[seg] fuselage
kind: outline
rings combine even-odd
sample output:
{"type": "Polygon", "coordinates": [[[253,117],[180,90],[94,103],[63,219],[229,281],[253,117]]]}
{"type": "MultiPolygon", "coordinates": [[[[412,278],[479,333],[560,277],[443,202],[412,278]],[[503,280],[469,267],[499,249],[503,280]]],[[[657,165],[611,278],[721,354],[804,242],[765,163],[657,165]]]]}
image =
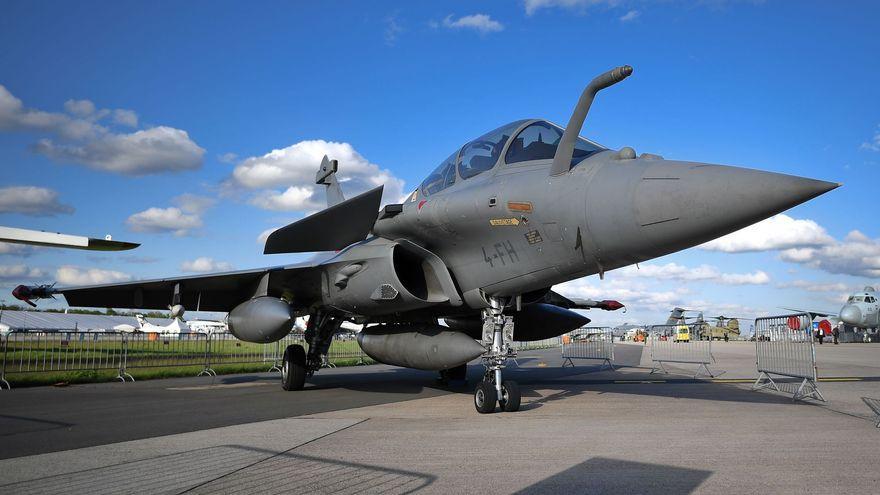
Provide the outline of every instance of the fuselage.
{"type": "Polygon", "coordinates": [[[513,296],[650,259],[706,242],[772,215],[833,188],[835,184],[779,174],[710,164],[666,160],[654,155],[636,156],[630,147],[614,152],[581,138],[582,142],[596,147],[575,163],[567,174],[549,175],[555,146],[547,130],[528,146],[541,145],[527,160],[511,161],[512,146],[521,150],[524,139],[518,138],[533,126],[560,129],[544,121],[530,120],[511,124],[503,143],[487,154],[484,170],[475,174],[465,167],[473,142],[490,149],[492,132],[474,141],[449,157],[445,173],[442,166],[404,201],[402,213],[377,221],[372,232],[386,239],[406,238],[439,255],[452,274],[467,304],[481,308],[486,296],[513,296]],[[425,186],[438,172],[441,178],[425,186]]]}

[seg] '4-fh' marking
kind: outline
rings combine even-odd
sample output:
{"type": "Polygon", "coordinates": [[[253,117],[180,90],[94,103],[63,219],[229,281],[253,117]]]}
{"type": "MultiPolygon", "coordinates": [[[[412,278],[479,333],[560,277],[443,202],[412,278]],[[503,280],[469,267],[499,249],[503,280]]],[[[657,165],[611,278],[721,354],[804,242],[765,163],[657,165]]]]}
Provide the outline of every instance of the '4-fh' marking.
{"type": "Polygon", "coordinates": [[[494,244],[487,253],[485,246],[481,248],[482,250],[484,261],[494,268],[496,262],[500,262],[502,267],[508,264],[518,263],[520,259],[512,243],[508,240],[494,244]]]}

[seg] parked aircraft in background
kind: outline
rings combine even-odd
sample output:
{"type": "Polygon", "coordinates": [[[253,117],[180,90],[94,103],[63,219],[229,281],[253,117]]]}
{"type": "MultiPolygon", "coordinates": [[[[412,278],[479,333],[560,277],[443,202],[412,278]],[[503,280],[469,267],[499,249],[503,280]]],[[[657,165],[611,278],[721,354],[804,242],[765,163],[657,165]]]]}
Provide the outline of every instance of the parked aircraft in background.
{"type": "MultiPolygon", "coordinates": [[[[597,92],[629,77],[633,68],[624,65],[596,77],[584,90],[565,129],[542,119],[519,120],[502,126],[456,149],[403,203],[386,205],[380,212],[382,186],[345,200],[336,177],[337,163],[324,158],[315,181],[327,187],[328,208],[273,232],[266,241],[264,254],[325,251],[307,262],[241,271],[84,287],[54,288],[73,306],[164,309],[168,303],[210,311],[228,311],[229,330],[242,340],[273,343],[289,333],[296,317],[309,315],[305,336],[309,348],[290,344],[283,355],[282,387],[287,390],[303,389],[306,379],[318,370],[342,322],[371,323],[357,335],[363,351],[380,362],[424,370],[452,370],[463,373],[466,362],[481,356],[487,372],[474,391],[474,405],[480,413],[518,410],[521,398],[518,385],[501,376],[508,358],[515,356],[512,340],[537,340],[557,336],[586,324],[590,320],[571,309],[620,309],[617,301],[579,301],[563,298],[550,289],[556,284],[622,267],[698,245],[771,216],[838,187],[836,183],[734,167],[663,159],[653,154],[637,155],[630,146],[614,151],[578,135],[597,92]]],[[[411,161],[424,161],[416,145],[411,161]]]]}
{"type": "Polygon", "coordinates": [[[874,287],[866,286],[862,291],[858,291],[851,294],[839,312],[795,309],[796,308],[782,308],[793,311],[809,313],[815,318],[824,317],[828,319],[828,325],[823,325],[819,321],[819,327],[826,335],[830,335],[832,327],[841,322],[855,328],[866,330],[866,339],[880,337],[880,297],[874,287]]]}
{"type": "Polygon", "coordinates": [[[221,321],[207,320],[194,320],[186,321],[183,317],[185,311],[181,305],[177,305],[170,308],[172,320],[168,325],[158,325],[151,323],[141,314],[136,315],[138,326],[123,324],[113,327],[114,330],[126,332],[154,333],[165,335],[179,335],[183,334],[196,333],[209,335],[215,333],[227,332],[227,324],[221,321]]]}

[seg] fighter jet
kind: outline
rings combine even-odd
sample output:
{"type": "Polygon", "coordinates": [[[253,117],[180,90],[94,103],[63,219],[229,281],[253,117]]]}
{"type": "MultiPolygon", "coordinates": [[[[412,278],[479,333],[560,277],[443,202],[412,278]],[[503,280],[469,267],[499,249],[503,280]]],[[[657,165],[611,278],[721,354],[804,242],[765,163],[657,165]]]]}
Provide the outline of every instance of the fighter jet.
{"type": "Polygon", "coordinates": [[[629,77],[633,68],[623,65],[598,76],[584,89],[565,128],[542,119],[519,120],[497,128],[453,151],[402,203],[380,207],[382,186],[346,200],[335,177],[339,163],[324,158],[315,181],[327,187],[328,208],[273,232],[266,241],[264,254],[326,251],[306,262],[251,270],[115,284],[55,289],[73,306],[162,309],[169,303],[211,311],[228,311],[228,329],[242,341],[273,343],[289,332],[296,316],[309,315],[305,337],[309,348],[292,344],[284,352],[282,382],[284,390],[301,390],[307,378],[318,371],[334,334],[345,319],[368,324],[357,336],[365,353],[383,363],[427,370],[461,370],[466,363],[480,356],[487,372],[474,390],[474,406],[481,413],[518,410],[520,403],[519,385],[502,377],[505,364],[515,353],[510,341],[549,338],[582,326],[590,320],[571,309],[616,309],[620,303],[565,300],[551,290],[554,285],[637,263],[707,242],[778,213],[838,187],[836,183],[734,167],[664,159],[652,154],[637,155],[630,146],[615,151],[579,135],[596,93],[629,77]]]}
{"type": "MultiPolygon", "coordinates": [[[[818,316],[835,318],[841,322],[852,327],[867,330],[866,337],[880,333],[880,297],[874,287],[867,286],[862,290],[851,294],[839,312],[827,311],[805,310],[790,308],[782,308],[794,311],[810,313],[814,318],[818,316]]],[[[830,333],[830,323],[827,330],[826,334],[830,333]]]]}

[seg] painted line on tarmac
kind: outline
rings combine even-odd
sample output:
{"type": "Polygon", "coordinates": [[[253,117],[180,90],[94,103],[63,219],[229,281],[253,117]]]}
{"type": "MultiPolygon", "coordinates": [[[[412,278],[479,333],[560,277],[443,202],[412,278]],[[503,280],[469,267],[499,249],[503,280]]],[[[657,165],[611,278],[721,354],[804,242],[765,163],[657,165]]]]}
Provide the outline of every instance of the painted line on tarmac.
{"type": "Polygon", "coordinates": [[[819,378],[818,381],[823,382],[850,382],[865,381],[864,378],[858,377],[831,377],[827,378],[819,378]]]}

